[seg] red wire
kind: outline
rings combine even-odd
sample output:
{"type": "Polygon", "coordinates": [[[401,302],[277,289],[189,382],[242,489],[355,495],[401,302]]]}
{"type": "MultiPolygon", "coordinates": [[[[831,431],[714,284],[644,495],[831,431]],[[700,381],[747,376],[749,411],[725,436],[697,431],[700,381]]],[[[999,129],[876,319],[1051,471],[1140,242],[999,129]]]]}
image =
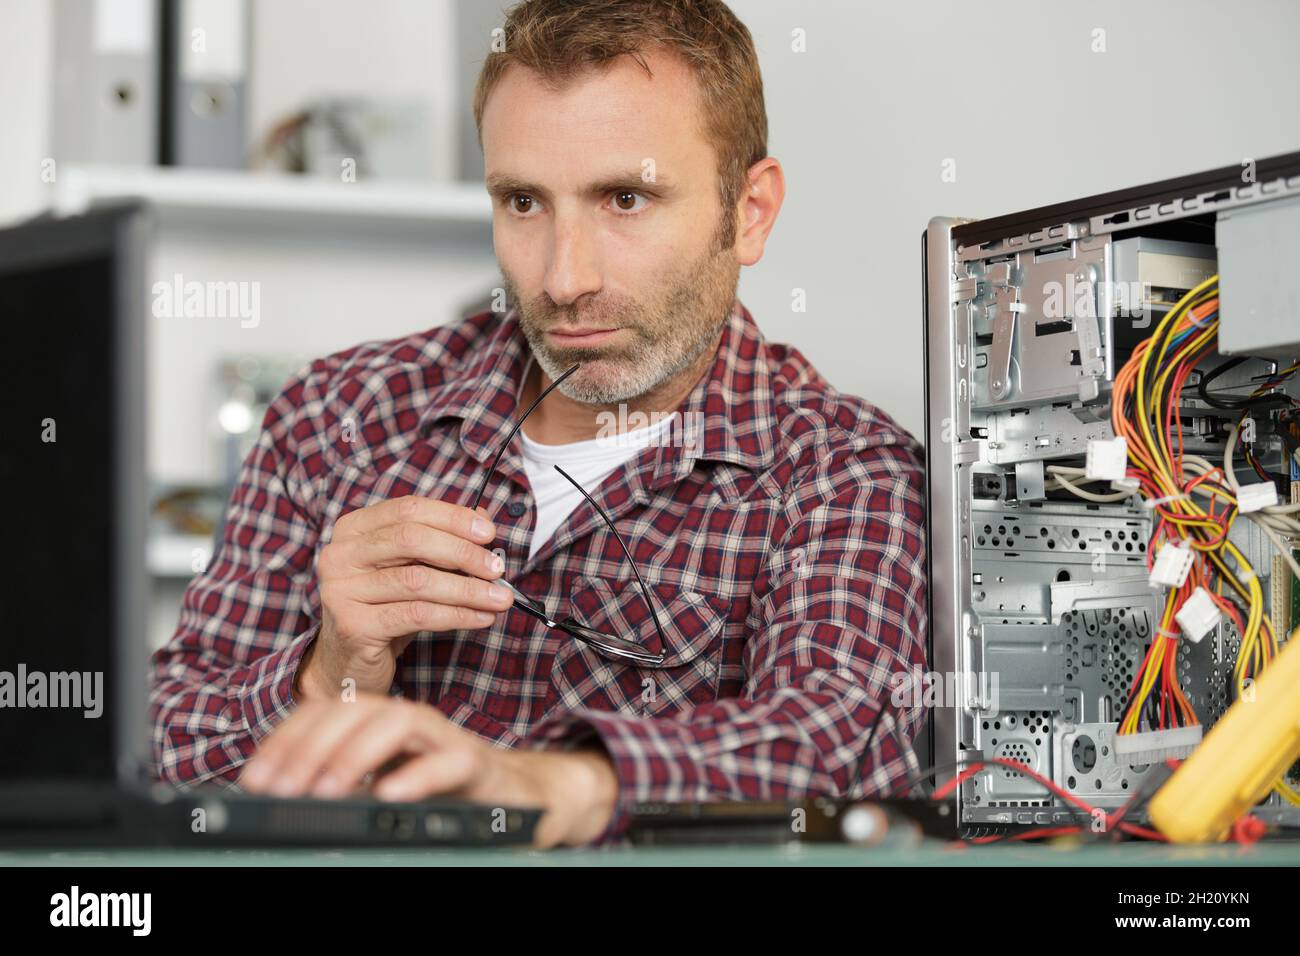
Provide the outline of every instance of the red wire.
{"type": "MultiPolygon", "coordinates": [[[[1091,815],[1095,815],[1097,809],[1022,763],[1006,758],[994,758],[977,762],[934,791],[932,799],[936,801],[943,800],[968,779],[991,765],[1003,766],[1017,771],[1029,777],[1056,795],[1091,815]]],[[[1149,839],[1165,841],[1165,837],[1155,831],[1128,823],[1118,822],[1118,828],[1123,832],[1149,839]]],[[[1106,816],[1105,830],[1109,832],[1125,808],[1120,808],[1106,816]]]]}
{"type": "Polygon", "coordinates": [[[1145,671],[1154,649],[1161,638],[1158,633],[1159,625],[1156,624],[1157,633],[1153,635],[1153,639],[1147,649],[1141,664],[1137,670],[1132,684],[1129,689],[1127,705],[1121,717],[1126,717],[1129,707],[1136,705],[1135,697],[1137,688],[1140,686],[1142,675],[1145,671]]]}

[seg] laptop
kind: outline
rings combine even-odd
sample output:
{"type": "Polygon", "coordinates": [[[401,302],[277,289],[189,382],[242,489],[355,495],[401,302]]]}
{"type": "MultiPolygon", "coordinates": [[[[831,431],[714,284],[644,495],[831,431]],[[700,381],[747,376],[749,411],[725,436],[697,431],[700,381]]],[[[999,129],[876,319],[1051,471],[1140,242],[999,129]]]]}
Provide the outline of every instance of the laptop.
{"type": "Polygon", "coordinates": [[[146,623],[150,589],[145,557],[147,502],[145,411],[149,258],[156,220],[148,205],[132,201],[104,205],[70,218],[43,217],[0,231],[0,312],[5,322],[5,347],[0,354],[8,410],[0,438],[0,499],[6,503],[5,541],[9,553],[0,598],[0,845],[173,845],[347,845],[504,846],[530,843],[540,810],[489,807],[446,798],[403,804],[356,798],[329,800],[273,798],[211,784],[184,789],[163,785],[151,771],[146,623]]]}

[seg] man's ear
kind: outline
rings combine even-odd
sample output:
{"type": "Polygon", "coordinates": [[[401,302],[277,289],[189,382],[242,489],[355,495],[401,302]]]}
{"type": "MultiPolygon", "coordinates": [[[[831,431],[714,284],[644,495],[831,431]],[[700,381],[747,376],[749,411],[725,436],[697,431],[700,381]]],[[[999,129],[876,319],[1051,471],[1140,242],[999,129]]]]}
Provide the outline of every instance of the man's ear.
{"type": "Polygon", "coordinates": [[[782,167],[777,159],[769,156],[751,166],[747,175],[747,184],[738,200],[739,230],[735,246],[737,263],[744,266],[752,265],[761,259],[767,238],[774,225],[785,195],[785,185],[782,167]]]}

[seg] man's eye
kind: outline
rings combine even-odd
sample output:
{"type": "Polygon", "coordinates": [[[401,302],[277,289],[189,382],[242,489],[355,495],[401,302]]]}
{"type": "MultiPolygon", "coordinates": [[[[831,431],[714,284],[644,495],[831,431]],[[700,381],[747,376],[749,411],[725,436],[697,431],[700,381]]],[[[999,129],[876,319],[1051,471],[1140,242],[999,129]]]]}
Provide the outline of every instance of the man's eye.
{"type": "Polygon", "coordinates": [[[512,210],[521,215],[528,215],[533,209],[536,203],[531,196],[516,193],[508,197],[507,201],[512,210]]]}
{"type": "Polygon", "coordinates": [[[613,201],[616,208],[622,212],[633,213],[640,212],[644,207],[646,199],[641,194],[625,190],[617,192],[613,195],[613,201]]]}

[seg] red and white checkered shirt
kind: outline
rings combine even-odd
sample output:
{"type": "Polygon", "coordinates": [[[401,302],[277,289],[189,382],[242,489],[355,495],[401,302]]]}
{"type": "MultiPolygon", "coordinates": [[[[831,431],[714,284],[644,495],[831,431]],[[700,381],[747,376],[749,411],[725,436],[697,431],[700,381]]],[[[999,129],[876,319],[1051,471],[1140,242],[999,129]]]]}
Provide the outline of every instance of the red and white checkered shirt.
{"type": "MultiPolygon", "coordinates": [[[[921,445],[880,409],[833,389],[795,348],[765,342],[747,309],[736,300],[711,368],[678,409],[701,430],[677,429],[588,490],[615,522],[656,600],[668,647],[662,665],[648,666],[613,659],[513,609],[485,630],[418,634],[397,662],[393,693],[434,706],[453,722],[503,747],[565,748],[602,743],[619,777],[619,808],[602,841],[622,833],[631,802],[798,798],[814,794],[877,794],[895,790],[918,768],[908,746],[922,721],[919,704],[886,709],[897,676],[925,666],[924,481],[921,445]]],[[[268,408],[257,444],[244,463],[217,553],[187,587],[176,633],[154,656],[151,701],[157,773],[179,786],[208,780],[232,787],[258,742],[292,711],[294,673],[321,620],[314,561],[342,514],[409,493],[466,505],[513,422],[528,347],[513,313],[485,313],[398,340],[366,343],[311,363],[292,378],[268,408]]],[[[556,612],[659,650],[659,637],[616,539],[588,503],[582,501],[530,561],[534,510],[516,436],[482,500],[497,528],[509,581],[556,612]]]]}

